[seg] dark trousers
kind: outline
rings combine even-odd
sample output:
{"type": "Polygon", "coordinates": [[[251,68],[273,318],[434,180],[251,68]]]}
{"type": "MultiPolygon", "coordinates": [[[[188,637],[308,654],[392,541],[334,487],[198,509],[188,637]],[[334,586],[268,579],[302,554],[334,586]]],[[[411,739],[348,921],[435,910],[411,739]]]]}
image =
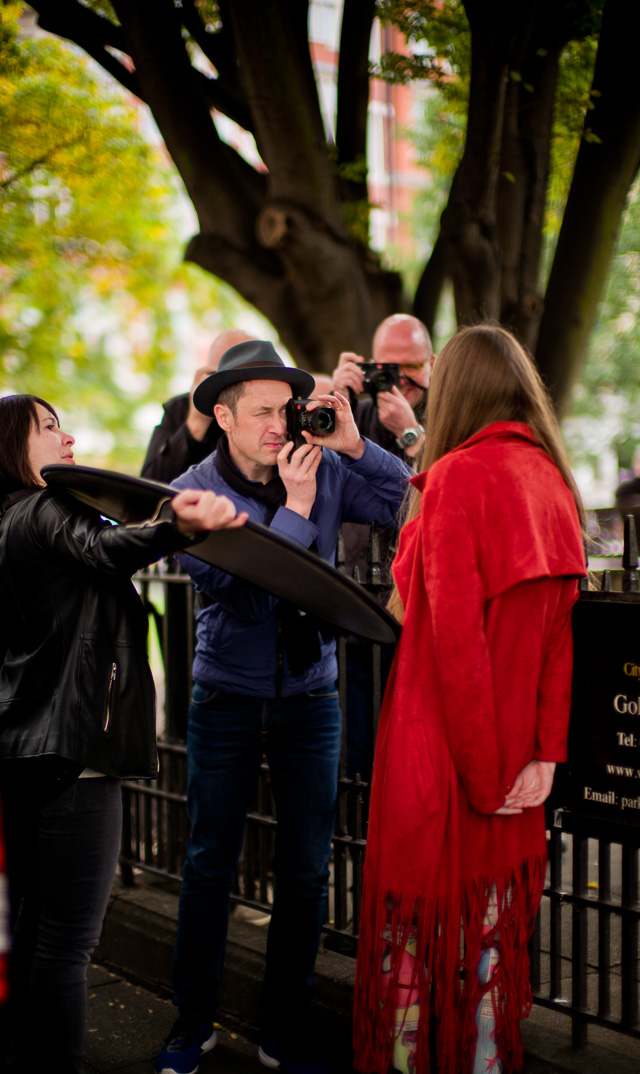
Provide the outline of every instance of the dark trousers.
{"type": "Polygon", "coordinates": [[[120,782],[112,778],[76,779],[46,805],[34,808],[28,786],[3,788],[3,806],[13,935],[10,962],[10,999],[2,1014],[4,1069],[52,1074],[82,1074],[86,1011],[86,973],[91,954],[98,941],[118,859],[122,816],[120,782]]]}
{"type": "Polygon", "coordinates": [[[188,744],[189,765],[188,810],[192,826],[181,893],[174,973],[175,1001],[183,1015],[211,1020],[215,1012],[226,941],[230,895],[242,844],[245,819],[256,788],[263,752],[268,760],[277,817],[274,868],[276,883],[274,906],[269,929],[261,1022],[264,1034],[281,1039],[291,1053],[303,1051],[314,965],[322,928],[328,885],[328,866],[335,813],[341,721],[337,690],[332,686],[282,699],[268,700],[210,690],[195,683],[189,719],[188,744]]]}

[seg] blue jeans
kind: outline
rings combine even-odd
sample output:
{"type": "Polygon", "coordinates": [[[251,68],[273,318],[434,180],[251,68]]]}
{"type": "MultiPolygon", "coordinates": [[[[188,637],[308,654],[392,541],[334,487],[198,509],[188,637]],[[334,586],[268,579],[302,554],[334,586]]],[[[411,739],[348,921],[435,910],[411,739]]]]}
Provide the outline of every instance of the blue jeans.
{"type": "Polygon", "coordinates": [[[120,845],[122,806],[120,783],[115,778],[79,778],[40,809],[32,805],[34,787],[4,789],[3,799],[11,911],[14,922],[13,945],[10,962],[10,1001],[4,1013],[7,1037],[14,1037],[17,1057],[15,1070],[73,1074],[82,1073],[86,1012],[86,973],[92,950],[97,944],[115,873],[120,845]]]}
{"type": "Polygon", "coordinates": [[[245,819],[256,788],[263,752],[268,760],[277,819],[274,862],[276,888],[268,938],[261,1024],[264,1034],[282,1039],[303,1030],[309,1005],[314,965],[321,933],[328,885],[328,868],[336,802],[341,723],[338,693],[333,685],[288,698],[268,700],[213,690],[195,683],[189,716],[188,743],[188,812],[192,827],[183,874],[174,969],[174,1001],[184,1016],[211,1019],[215,1013],[226,942],[231,890],[242,846],[245,819]]]}

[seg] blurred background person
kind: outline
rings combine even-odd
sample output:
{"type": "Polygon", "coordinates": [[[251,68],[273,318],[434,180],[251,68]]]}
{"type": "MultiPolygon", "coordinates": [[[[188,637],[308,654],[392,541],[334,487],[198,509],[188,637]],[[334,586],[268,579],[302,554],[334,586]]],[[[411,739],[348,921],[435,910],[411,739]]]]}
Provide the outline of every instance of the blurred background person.
{"type": "MultiPolygon", "coordinates": [[[[353,408],[355,420],[362,435],[409,462],[416,457],[424,443],[424,418],[433,357],[431,340],[426,326],[415,317],[405,314],[394,314],[381,322],[374,334],[371,359],[375,363],[399,365],[399,386],[358,399],[353,408]]],[[[352,396],[360,397],[364,389],[364,372],[358,365],[366,359],[352,352],[343,352],[333,375],[333,389],[344,392],[348,389],[352,396]]]]}
{"type": "Polygon", "coordinates": [[[640,446],[636,446],[632,460],[632,474],[620,482],[615,491],[615,504],[623,524],[627,515],[633,515],[635,522],[636,534],[640,544],[640,446]]]}
{"type": "Polygon", "coordinates": [[[215,418],[200,413],[193,403],[193,394],[201,381],[217,370],[220,357],[231,346],[255,338],[240,329],[228,329],[219,334],[211,345],[206,363],[196,371],[190,392],[173,397],[163,404],[163,418],[153,431],[141,471],[141,477],[169,483],[187,470],[191,466],[200,462],[214,451],[221,433],[215,418]]]}

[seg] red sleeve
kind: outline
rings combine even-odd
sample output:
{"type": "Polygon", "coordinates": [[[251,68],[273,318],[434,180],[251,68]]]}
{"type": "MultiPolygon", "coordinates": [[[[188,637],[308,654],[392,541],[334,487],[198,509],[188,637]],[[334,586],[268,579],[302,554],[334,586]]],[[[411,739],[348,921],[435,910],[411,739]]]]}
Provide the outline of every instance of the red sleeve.
{"type": "Polygon", "coordinates": [[[428,488],[423,495],[422,514],[422,533],[426,591],[431,616],[440,696],[448,745],[457,772],[472,807],[481,813],[492,814],[505,803],[506,787],[500,785],[500,768],[491,662],[485,628],[485,591],[479,565],[478,537],[463,506],[464,499],[452,478],[428,488]]]}
{"type": "Polygon", "coordinates": [[[536,732],[536,746],[534,756],[536,760],[562,762],[567,759],[567,739],[571,702],[573,651],[572,624],[572,609],[577,596],[577,585],[575,581],[566,581],[558,611],[553,622],[550,636],[545,645],[546,654],[542,672],[538,697],[538,716],[536,732]]]}

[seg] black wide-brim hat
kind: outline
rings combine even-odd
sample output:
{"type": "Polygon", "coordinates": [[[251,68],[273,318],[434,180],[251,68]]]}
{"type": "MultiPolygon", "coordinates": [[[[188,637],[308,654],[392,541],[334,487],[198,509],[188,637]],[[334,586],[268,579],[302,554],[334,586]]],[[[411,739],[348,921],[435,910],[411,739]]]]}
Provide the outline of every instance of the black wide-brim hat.
{"type": "Polygon", "coordinates": [[[276,351],[272,343],[268,341],[252,340],[234,345],[226,350],[220,358],[218,370],[201,382],[194,392],[194,404],[200,412],[210,417],[220,392],[231,384],[247,380],[270,380],[286,382],[291,385],[294,397],[305,398],[310,396],[315,386],[315,381],[312,375],[303,370],[286,366],[276,351]]]}

